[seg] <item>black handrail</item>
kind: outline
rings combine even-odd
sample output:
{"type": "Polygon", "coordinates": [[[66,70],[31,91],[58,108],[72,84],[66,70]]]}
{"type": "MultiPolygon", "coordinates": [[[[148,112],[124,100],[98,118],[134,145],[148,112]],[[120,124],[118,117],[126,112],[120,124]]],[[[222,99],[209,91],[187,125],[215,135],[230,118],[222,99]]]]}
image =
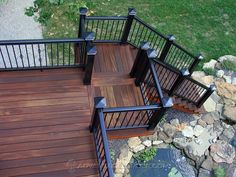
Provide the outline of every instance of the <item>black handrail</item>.
{"type": "MultiPolygon", "coordinates": [[[[198,107],[200,107],[203,103],[202,99],[203,100],[205,100],[211,95],[208,93],[212,93],[212,87],[208,87],[205,85],[199,82],[188,76],[189,74],[185,75],[184,71],[182,72],[179,71],[169,65],[170,64],[163,63],[158,60],[153,60],[155,66],[155,70],[158,74],[159,79],[162,89],[170,95],[172,96],[175,95],[188,101],[191,102],[198,107]],[[164,78],[165,75],[169,77],[164,78]]],[[[190,73],[187,70],[186,73],[190,73]]]]}
{"type": "Polygon", "coordinates": [[[16,40],[0,41],[0,71],[17,70],[44,69],[74,67],[82,67],[85,65],[84,61],[86,52],[85,47],[86,43],[85,39],[81,38],[72,38],[70,39],[42,39],[20,40],[16,40]]]}
{"type": "Polygon", "coordinates": [[[57,39],[30,39],[14,40],[2,40],[0,41],[0,45],[13,45],[30,44],[37,44],[46,43],[44,44],[51,43],[69,43],[69,42],[73,43],[77,43],[84,42],[85,40],[81,38],[65,38],[61,39],[59,38],[57,39]]]}
{"type": "Polygon", "coordinates": [[[183,47],[173,41],[169,46],[168,50],[163,51],[166,43],[169,43],[169,37],[163,34],[150,25],[144,22],[143,20],[136,16],[136,10],[130,7],[129,11],[128,16],[85,16],[85,21],[84,25],[85,30],[92,31],[96,33],[96,37],[95,42],[112,43],[128,43],[132,45],[138,49],[140,42],[145,41],[149,42],[151,48],[155,49],[159,57],[164,51],[165,55],[163,61],[167,63],[180,70],[183,69],[188,68],[191,74],[193,72],[194,68],[199,62],[198,57],[194,55],[187,50],[183,47]],[[172,60],[173,56],[176,59],[172,60]]]}
{"type": "Polygon", "coordinates": [[[95,105],[94,106],[94,111],[92,119],[92,123],[90,127],[90,131],[93,133],[94,137],[95,145],[96,149],[96,153],[98,162],[98,166],[100,177],[114,177],[113,168],[111,160],[109,148],[108,143],[107,134],[104,120],[103,109],[105,107],[106,103],[104,102],[104,98],[100,97],[95,97],[94,100],[95,105]]]}

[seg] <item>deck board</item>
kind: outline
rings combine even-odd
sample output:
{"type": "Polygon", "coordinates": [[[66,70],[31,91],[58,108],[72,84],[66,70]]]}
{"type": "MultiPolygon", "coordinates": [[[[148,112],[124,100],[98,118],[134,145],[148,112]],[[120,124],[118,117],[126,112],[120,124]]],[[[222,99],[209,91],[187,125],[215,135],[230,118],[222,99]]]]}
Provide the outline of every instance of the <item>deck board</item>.
{"type": "Polygon", "coordinates": [[[91,113],[93,109],[93,96],[106,96],[108,106],[131,106],[143,104],[139,88],[134,85],[134,80],[129,77],[129,72],[132,66],[134,51],[128,46],[97,45],[98,53],[95,59],[94,73],[92,83],[92,85],[88,86],[83,85],[83,79],[84,73],[82,69],[58,69],[39,71],[35,70],[29,71],[18,71],[4,72],[0,73],[0,173],[0,177],[16,176],[27,177],[77,177],[82,176],[93,177],[98,176],[97,164],[93,137],[88,128],[91,118],[91,113]]]}

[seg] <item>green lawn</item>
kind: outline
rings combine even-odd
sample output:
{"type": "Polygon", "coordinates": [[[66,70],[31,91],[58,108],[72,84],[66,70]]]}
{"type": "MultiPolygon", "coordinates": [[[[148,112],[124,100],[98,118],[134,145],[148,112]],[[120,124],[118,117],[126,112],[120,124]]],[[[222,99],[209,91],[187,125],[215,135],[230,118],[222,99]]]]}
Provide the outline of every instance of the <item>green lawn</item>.
{"type": "MultiPolygon", "coordinates": [[[[204,63],[205,62],[211,59],[216,59],[223,55],[229,54],[236,55],[236,0],[157,0],[87,0],[87,5],[90,10],[94,11],[94,15],[126,15],[128,7],[135,7],[137,11],[137,15],[164,34],[173,34],[177,37],[177,42],[186,48],[191,52],[195,54],[201,52],[205,57],[204,63]]],[[[44,29],[44,34],[45,38],[60,37],[77,37],[77,32],[78,24],[71,22],[61,13],[62,9],[56,8],[52,18],[44,29]]],[[[200,65],[198,69],[202,69],[200,65]]]]}

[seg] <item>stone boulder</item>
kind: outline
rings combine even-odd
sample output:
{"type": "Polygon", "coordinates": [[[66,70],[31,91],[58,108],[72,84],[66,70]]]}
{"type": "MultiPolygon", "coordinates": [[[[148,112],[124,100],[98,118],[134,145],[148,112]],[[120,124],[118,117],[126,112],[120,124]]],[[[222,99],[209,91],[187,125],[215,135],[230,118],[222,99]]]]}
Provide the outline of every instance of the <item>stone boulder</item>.
{"type": "MultiPolygon", "coordinates": [[[[194,137],[190,139],[187,137],[182,136],[179,137],[175,137],[173,140],[174,145],[179,148],[182,149],[186,150],[184,151],[189,153],[191,153],[186,155],[191,156],[190,158],[194,157],[192,156],[199,157],[204,156],[205,151],[209,148],[211,144],[215,143],[218,136],[218,135],[222,133],[223,129],[222,127],[221,130],[218,126],[218,128],[213,127],[216,125],[207,125],[203,130],[203,132],[196,138],[194,137]]],[[[193,133],[194,135],[194,130],[193,133]]]]}
{"type": "Polygon", "coordinates": [[[224,162],[230,164],[233,162],[234,162],[235,155],[235,151],[234,147],[230,145],[230,144],[225,141],[221,140],[218,140],[218,141],[210,146],[210,154],[214,161],[218,163],[224,162]]]}
{"type": "Polygon", "coordinates": [[[119,159],[124,166],[126,167],[130,162],[133,155],[133,153],[129,150],[128,145],[124,145],[123,147],[122,145],[120,152],[119,159]]]}
{"type": "Polygon", "coordinates": [[[216,110],[216,106],[217,104],[212,97],[210,97],[204,102],[203,107],[205,108],[206,112],[214,112],[216,110]]]}
{"type": "Polygon", "coordinates": [[[128,146],[132,149],[140,145],[141,144],[141,140],[137,137],[132,137],[134,138],[130,138],[128,141],[128,146]]]}
{"type": "Polygon", "coordinates": [[[176,129],[175,126],[172,125],[168,123],[164,123],[163,128],[163,130],[168,136],[172,138],[175,134],[176,133],[176,129]]]}
{"type": "Polygon", "coordinates": [[[236,64],[236,56],[230,55],[225,55],[223,56],[222,56],[219,58],[218,59],[219,62],[221,63],[226,60],[229,61],[234,62],[232,63],[236,64]]]}
{"type": "Polygon", "coordinates": [[[194,131],[192,127],[190,126],[186,126],[182,131],[183,136],[185,137],[192,138],[194,135],[194,131]]]}
{"type": "Polygon", "coordinates": [[[226,106],[228,105],[224,106],[224,109],[223,114],[226,118],[235,123],[236,123],[236,107],[234,106],[235,107],[231,106],[226,106]]]}
{"type": "Polygon", "coordinates": [[[207,170],[211,171],[214,165],[214,164],[213,160],[211,156],[208,156],[203,162],[201,165],[201,167],[207,170]]]}
{"type": "Polygon", "coordinates": [[[144,140],[142,144],[146,146],[146,147],[150,147],[152,145],[152,141],[150,140],[145,140],[145,142],[144,140]]]}
{"type": "Polygon", "coordinates": [[[222,78],[224,75],[225,74],[223,70],[219,70],[216,72],[216,76],[219,78],[222,78]]]}
{"type": "Polygon", "coordinates": [[[196,125],[194,128],[194,135],[198,137],[199,136],[203,133],[204,129],[201,125],[196,125]]]}
{"type": "Polygon", "coordinates": [[[204,62],[203,69],[205,69],[209,68],[214,69],[217,62],[218,61],[211,59],[213,60],[208,61],[210,62],[205,63],[204,62]]]}
{"type": "Polygon", "coordinates": [[[216,81],[215,83],[217,88],[217,92],[219,96],[235,101],[236,101],[236,86],[233,85],[225,82],[220,81],[216,81]]]}
{"type": "Polygon", "coordinates": [[[219,120],[220,118],[219,113],[215,112],[212,112],[208,113],[202,116],[202,120],[205,122],[209,125],[213,124],[215,120],[219,120]]]}

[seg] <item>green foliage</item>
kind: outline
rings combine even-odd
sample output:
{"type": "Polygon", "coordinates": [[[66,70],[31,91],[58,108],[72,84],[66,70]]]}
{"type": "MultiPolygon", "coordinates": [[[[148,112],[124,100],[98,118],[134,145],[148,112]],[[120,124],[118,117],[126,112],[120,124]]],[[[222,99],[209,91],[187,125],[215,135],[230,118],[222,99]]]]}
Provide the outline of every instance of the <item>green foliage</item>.
{"type": "Polygon", "coordinates": [[[206,68],[202,70],[208,75],[212,75],[215,76],[216,74],[216,70],[215,70],[212,68],[206,68]]]}
{"type": "Polygon", "coordinates": [[[161,125],[165,123],[166,122],[167,114],[166,112],[161,119],[159,123],[161,125]]]}
{"type": "Polygon", "coordinates": [[[67,21],[68,20],[72,22],[77,22],[79,15],[79,8],[86,5],[84,2],[76,0],[66,0],[68,1],[62,0],[34,0],[34,5],[29,7],[25,9],[25,15],[32,17],[33,16],[35,20],[42,24],[46,26],[48,25],[49,21],[55,13],[58,13],[67,17],[67,21]]]}
{"type": "Polygon", "coordinates": [[[140,164],[144,163],[145,165],[148,161],[152,160],[156,155],[157,151],[157,149],[153,147],[149,149],[144,149],[146,150],[142,151],[135,155],[135,158],[139,164],[140,164]]]}
{"type": "Polygon", "coordinates": [[[222,68],[228,70],[232,71],[236,71],[236,64],[228,60],[224,60],[221,64],[222,68]]]}
{"type": "Polygon", "coordinates": [[[213,176],[216,177],[226,177],[226,172],[224,168],[220,166],[216,168],[213,170],[213,176]]]}
{"type": "Polygon", "coordinates": [[[110,149],[110,156],[112,161],[116,160],[115,159],[115,153],[113,149],[110,149]]]}

